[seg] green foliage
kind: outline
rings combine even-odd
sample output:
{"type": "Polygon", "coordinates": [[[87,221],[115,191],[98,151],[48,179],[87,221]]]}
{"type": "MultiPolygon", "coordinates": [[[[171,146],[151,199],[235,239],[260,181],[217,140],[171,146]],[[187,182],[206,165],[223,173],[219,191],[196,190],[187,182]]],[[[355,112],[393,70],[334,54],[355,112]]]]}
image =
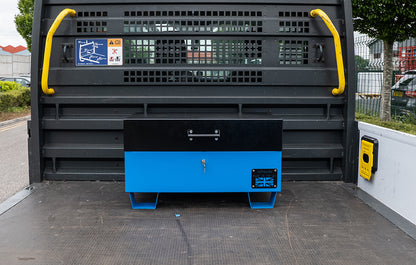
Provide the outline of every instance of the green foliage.
{"type": "Polygon", "coordinates": [[[390,117],[391,87],[388,80],[392,80],[393,60],[393,56],[392,52],[394,41],[400,42],[416,36],[416,0],[352,0],[353,21],[355,30],[368,35],[373,38],[383,40],[383,63],[383,80],[382,97],[380,115],[383,121],[389,121],[390,117]]]}
{"type": "Polygon", "coordinates": [[[368,59],[365,59],[358,55],[355,55],[355,66],[356,70],[366,70],[368,69],[369,61],[368,59]]]}
{"type": "Polygon", "coordinates": [[[0,111],[5,111],[11,108],[18,107],[23,107],[30,106],[30,88],[25,87],[21,87],[20,89],[6,91],[4,92],[0,92],[0,111]]]}
{"type": "Polygon", "coordinates": [[[400,42],[416,36],[416,0],[352,0],[352,4],[354,21],[354,29],[371,37],[393,43],[395,40],[400,42]]]}
{"type": "Polygon", "coordinates": [[[5,91],[21,89],[22,86],[18,83],[9,81],[0,81],[0,91],[4,92],[5,91]]]}
{"type": "Polygon", "coordinates": [[[360,113],[356,113],[355,115],[356,120],[372,124],[391,129],[407,133],[416,135],[416,124],[412,123],[414,121],[408,121],[410,120],[405,121],[401,120],[400,117],[395,118],[391,121],[390,122],[382,121],[377,117],[364,114],[360,113]]]}
{"type": "Polygon", "coordinates": [[[29,52],[30,50],[31,52],[32,36],[33,12],[34,10],[34,0],[19,0],[18,5],[19,12],[20,13],[15,16],[15,20],[16,28],[18,32],[25,40],[27,44],[29,52]]]}
{"type": "Polygon", "coordinates": [[[4,110],[0,111],[0,121],[6,120],[10,120],[8,118],[4,119],[5,114],[9,113],[20,114],[25,114],[29,109],[30,111],[30,106],[25,106],[23,107],[13,107],[7,108],[4,110]]]}

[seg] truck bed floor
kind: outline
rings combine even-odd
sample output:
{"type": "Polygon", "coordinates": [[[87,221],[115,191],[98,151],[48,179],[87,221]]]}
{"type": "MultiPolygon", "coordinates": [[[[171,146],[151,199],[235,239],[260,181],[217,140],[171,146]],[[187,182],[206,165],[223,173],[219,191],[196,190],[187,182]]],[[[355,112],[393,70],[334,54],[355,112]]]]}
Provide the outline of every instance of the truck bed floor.
{"type": "Polygon", "coordinates": [[[355,196],[354,186],[340,182],[284,182],[274,209],[254,210],[249,208],[246,194],[161,194],[157,210],[132,210],[128,194],[124,192],[124,182],[50,182],[36,185],[31,195],[0,216],[0,264],[169,264],[402,264],[416,264],[416,241],[411,238],[355,196]]]}

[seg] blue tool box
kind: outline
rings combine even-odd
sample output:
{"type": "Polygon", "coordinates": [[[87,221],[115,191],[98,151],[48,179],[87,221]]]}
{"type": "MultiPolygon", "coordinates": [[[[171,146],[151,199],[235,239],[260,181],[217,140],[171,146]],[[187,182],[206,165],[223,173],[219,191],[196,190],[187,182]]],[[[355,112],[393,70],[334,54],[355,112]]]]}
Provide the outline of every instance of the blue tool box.
{"type": "Polygon", "coordinates": [[[164,117],[136,115],[124,121],[125,179],[125,191],[129,193],[133,209],[155,209],[159,193],[242,192],[247,192],[251,208],[273,208],[277,192],[281,191],[282,131],[282,121],[277,119],[258,119],[247,117],[224,117],[208,118],[191,116],[173,117],[164,117]],[[136,202],[134,193],[157,193],[156,200],[151,203],[136,202]],[[271,193],[269,202],[253,202],[249,196],[254,192],[267,192],[271,193]]]}

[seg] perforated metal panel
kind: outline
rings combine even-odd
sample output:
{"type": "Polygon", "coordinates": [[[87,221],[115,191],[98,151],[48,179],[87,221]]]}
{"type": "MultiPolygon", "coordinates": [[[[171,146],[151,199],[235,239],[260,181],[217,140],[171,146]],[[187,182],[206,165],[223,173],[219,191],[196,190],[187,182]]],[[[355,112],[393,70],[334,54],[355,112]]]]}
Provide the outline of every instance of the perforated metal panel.
{"type": "Polygon", "coordinates": [[[145,114],[206,113],[214,115],[232,113],[270,115],[283,119],[283,179],[310,180],[341,180],[352,181],[355,164],[352,153],[354,99],[352,30],[350,1],[327,0],[321,1],[283,1],[279,0],[251,1],[133,1],[96,0],[82,1],[45,0],[36,2],[33,37],[32,78],[32,119],[30,127],[30,169],[31,183],[47,179],[66,180],[120,180],[124,179],[123,120],[134,113],[145,114]],[[122,65],[76,65],[78,54],[76,40],[122,39],[122,65]],[[323,9],[332,20],[341,37],[347,81],[346,93],[335,97],[330,93],[338,84],[334,46],[332,36],[321,19],[310,17],[309,12],[316,8],[323,9]],[[64,18],[53,39],[49,84],[57,92],[51,96],[43,95],[40,84],[46,34],[56,16],[65,8],[76,9],[77,16],[64,18]],[[319,47],[323,49],[323,56],[317,60],[320,55],[319,47]]]}

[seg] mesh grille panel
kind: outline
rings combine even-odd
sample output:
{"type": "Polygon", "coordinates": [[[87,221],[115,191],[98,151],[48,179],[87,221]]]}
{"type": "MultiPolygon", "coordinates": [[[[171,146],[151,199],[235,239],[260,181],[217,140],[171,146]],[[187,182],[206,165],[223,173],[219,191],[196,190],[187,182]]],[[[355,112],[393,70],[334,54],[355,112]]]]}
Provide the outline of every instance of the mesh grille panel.
{"type": "Polygon", "coordinates": [[[125,17],[165,17],[169,16],[170,17],[174,16],[179,17],[179,16],[186,17],[231,17],[229,16],[236,17],[259,17],[263,16],[262,11],[246,11],[240,10],[228,11],[220,10],[214,11],[210,10],[192,11],[188,10],[188,11],[183,10],[181,11],[125,11],[124,14],[125,17]]]}
{"type": "Polygon", "coordinates": [[[309,33],[309,22],[305,21],[280,21],[279,24],[279,32],[292,33],[309,33]]]}
{"type": "Polygon", "coordinates": [[[293,11],[280,11],[279,14],[279,24],[278,31],[282,33],[309,33],[309,21],[305,20],[299,20],[299,18],[304,18],[304,19],[309,17],[309,13],[307,12],[293,11]]]}
{"type": "Polygon", "coordinates": [[[280,40],[279,43],[279,63],[282,64],[293,64],[297,65],[302,64],[308,64],[309,50],[309,45],[308,41],[296,40],[280,40]]]}
{"type": "Polygon", "coordinates": [[[165,11],[125,11],[124,14],[125,19],[123,32],[128,33],[155,32],[211,32],[215,33],[228,32],[263,32],[263,21],[260,19],[264,14],[260,11],[255,11],[231,10],[227,11],[219,10],[208,10],[192,11],[188,10],[176,11],[165,11]]]}
{"type": "Polygon", "coordinates": [[[163,39],[161,40],[125,40],[124,44],[125,64],[246,64],[262,64],[263,40],[218,40],[204,39],[182,40],[163,39]]]}
{"type": "Polygon", "coordinates": [[[253,32],[263,32],[263,22],[259,20],[192,20],[188,19],[180,20],[145,20],[147,21],[130,19],[124,21],[124,25],[123,29],[124,33],[147,33],[170,32],[210,32],[215,33],[238,32],[244,32],[248,33],[253,32]]]}
{"type": "Polygon", "coordinates": [[[196,71],[188,70],[163,71],[159,70],[145,70],[141,71],[124,71],[124,83],[163,83],[198,84],[207,84],[212,83],[216,84],[221,83],[261,83],[263,74],[262,71],[241,71],[219,70],[200,70],[196,71]]]}
{"type": "Polygon", "coordinates": [[[107,21],[102,20],[109,16],[107,11],[79,11],[76,15],[78,16],[77,27],[77,33],[98,33],[107,32],[107,21]],[[94,19],[98,19],[100,18],[104,18],[101,20],[92,20],[94,19]]]}
{"type": "Polygon", "coordinates": [[[107,22],[105,21],[78,21],[77,24],[77,32],[80,33],[94,33],[107,32],[107,22]]]}

